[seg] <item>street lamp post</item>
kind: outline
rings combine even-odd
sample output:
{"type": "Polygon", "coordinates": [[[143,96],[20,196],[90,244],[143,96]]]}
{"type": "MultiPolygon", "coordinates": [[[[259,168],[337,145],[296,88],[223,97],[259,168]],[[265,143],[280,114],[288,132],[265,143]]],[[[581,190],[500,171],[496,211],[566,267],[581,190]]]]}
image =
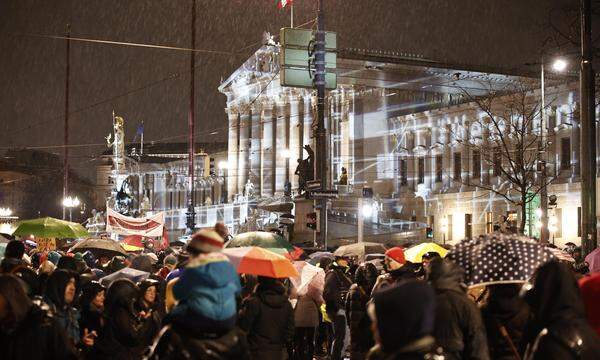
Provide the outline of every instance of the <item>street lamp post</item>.
{"type": "Polygon", "coordinates": [[[63,199],[63,205],[64,207],[69,209],[69,221],[72,221],[72,209],[79,206],[81,204],[79,198],[75,197],[68,196],[63,199]]]}

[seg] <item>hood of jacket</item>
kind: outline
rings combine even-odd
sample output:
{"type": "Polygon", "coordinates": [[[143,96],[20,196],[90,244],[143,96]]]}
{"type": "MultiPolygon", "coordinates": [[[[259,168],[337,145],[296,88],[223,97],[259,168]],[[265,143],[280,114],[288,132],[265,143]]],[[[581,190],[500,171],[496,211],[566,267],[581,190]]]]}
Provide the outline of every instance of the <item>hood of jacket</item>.
{"type": "Polygon", "coordinates": [[[263,283],[258,284],[256,291],[257,295],[263,303],[272,308],[280,308],[284,306],[287,301],[288,303],[288,298],[285,294],[285,288],[282,283],[276,282],[263,283]]]}
{"type": "Polygon", "coordinates": [[[429,264],[427,272],[427,279],[436,291],[454,291],[464,293],[466,288],[463,284],[464,272],[460,267],[451,261],[440,258],[434,258],[429,264]]]}
{"type": "Polygon", "coordinates": [[[74,274],[66,270],[59,269],[53,272],[49,277],[47,281],[45,293],[45,297],[47,301],[48,301],[59,309],[64,308],[66,304],[65,301],[65,290],[69,281],[75,278],[74,274]]]}
{"type": "Polygon", "coordinates": [[[135,284],[130,279],[119,279],[111,283],[106,293],[104,305],[106,315],[109,316],[120,308],[125,309],[132,314],[135,314],[134,305],[136,298],[137,300],[139,290],[135,284]]]}
{"type": "Polygon", "coordinates": [[[199,285],[215,288],[223,287],[232,281],[232,277],[237,277],[237,274],[226,256],[220,253],[209,253],[207,254],[202,254],[190,260],[187,264],[183,274],[185,276],[193,275],[199,285]]]}

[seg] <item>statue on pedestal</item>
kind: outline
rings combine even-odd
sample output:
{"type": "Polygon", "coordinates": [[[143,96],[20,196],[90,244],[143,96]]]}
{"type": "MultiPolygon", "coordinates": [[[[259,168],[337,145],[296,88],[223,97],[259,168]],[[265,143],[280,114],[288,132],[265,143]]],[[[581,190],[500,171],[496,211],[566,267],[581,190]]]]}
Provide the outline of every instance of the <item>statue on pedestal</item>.
{"type": "Polygon", "coordinates": [[[297,159],[298,163],[295,173],[295,175],[298,175],[298,194],[301,195],[306,191],[306,182],[314,179],[314,152],[310,146],[311,145],[305,145],[304,148],[308,154],[308,159],[297,159]]]}

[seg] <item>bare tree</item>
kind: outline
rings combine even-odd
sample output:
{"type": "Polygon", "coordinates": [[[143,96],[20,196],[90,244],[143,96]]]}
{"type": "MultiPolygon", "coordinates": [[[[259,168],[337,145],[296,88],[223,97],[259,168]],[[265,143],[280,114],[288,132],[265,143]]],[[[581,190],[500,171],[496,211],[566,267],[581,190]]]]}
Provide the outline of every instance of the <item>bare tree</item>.
{"type": "MultiPolygon", "coordinates": [[[[541,101],[539,95],[535,95],[532,90],[536,83],[523,80],[510,83],[499,89],[489,85],[486,96],[473,96],[467,91],[463,90],[465,97],[482,116],[476,117],[470,124],[470,130],[455,135],[457,141],[467,148],[479,152],[481,164],[487,164],[488,171],[481,173],[481,182],[468,184],[493,192],[510,203],[520,208],[522,214],[519,230],[522,234],[525,229],[525,217],[527,206],[545,186],[552,182],[554,178],[549,176],[544,184],[540,184],[538,165],[541,154],[545,154],[549,147],[549,141],[542,143],[540,135],[541,101]]],[[[549,105],[552,101],[547,101],[545,110],[548,111],[549,105]]]]}

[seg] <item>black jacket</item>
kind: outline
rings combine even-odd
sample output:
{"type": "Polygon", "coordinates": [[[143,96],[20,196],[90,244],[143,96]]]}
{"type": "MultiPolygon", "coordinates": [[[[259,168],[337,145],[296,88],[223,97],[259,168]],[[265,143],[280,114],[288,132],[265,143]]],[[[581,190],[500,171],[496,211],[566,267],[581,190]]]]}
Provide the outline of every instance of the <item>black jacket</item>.
{"type": "Polygon", "coordinates": [[[526,329],[524,340],[527,345],[524,359],[567,359],[600,359],[600,338],[589,325],[586,319],[585,311],[577,283],[568,266],[557,261],[552,261],[538,268],[533,287],[527,294],[525,298],[529,305],[533,316],[526,329]]]}
{"type": "Polygon", "coordinates": [[[374,346],[367,355],[367,360],[421,360],[441,358],[440,354],[435,348],[435,340],[430,336],[424,336],[416,339],[402,348],[390,353],[385,353],[379,345],[374,346]]]}
{"type": "Polygon", "coordinates": [[[226,360],[249,359],[250,357],[245,333],[237,328],[234,329],[222,336],[213,339],[193,336],[190,332],[178,328],[175,324],[167,326],[161,330],[159,339],[157,338],[149,353],[145,358],[151,360],[197,359],[210,360],[226,360]]]}
{"type": "Polygon", "coordinates": [[[326,306],[327,313],[331,314],[335,314],[341,309],[345,309],[345,305],[347,294],[352,283],[351,279],[347,276],[345,272],[347,268],[339,266],[334,262],[331,266],[325,277],[323,296],[326,306]]]}
{"type": "Polygon", "coordinates": [[[520,347],[522,342],[523,332],[529,319],[529,307],[519,295],[520,289],[520,285],[514,284],[504,284],[500,285],[492,285],[488,287],[489,295],[487,303],[481,309],[482,316],[486,330],[489,351],[491,359],[506,360],[511,360],[515,359],[514,352],[523,353],[520,347]]]}
{"type": "Polygon", "coordinates": [[[346,314],[351,337],[351,345],[352,351],[361,352],[368,352],[374,344],[373,335],[371,328],[371,322],[368,314],[367,313],[367,305],[370,298],[370,293],[368,288],[366,290],[355,283],[350,288],[346,305],[346,314]]]}
{"type": "Polygon", "coordinates": [[[475,303],[468,298],[465,291],[465,287],[461,286],[463,279],[463,270],[450,261],[439,258],[432,261],[429,266],[428,279],[436,293],[435,329],[434,334],[437,344],[443,348],[447,359],[489,359],[486,335],[480,312],[475,303]]]}
{"type": "Polygon", "coordinates": [[[404,281],[413,280],[417,279],[419,269],[418,265],[410,262],[406,262],[403,266],[395,270],[390,271],[383,275],[379,276],[372,291],[374,293],[382,290],[390,286],[398,283],[404,281]]]}
{"type": "Polygon", "coordinates": [[[0,358],[13,360],[46,359],[50,360],[57,359],[77,359],[78,356],[77,351],[67,339],[64,331],[55,320],[45,304],[40,305],[32,304],[25,318],[21,321],[12,329],[0,328],[0,358]]]}
{"type": "Polygon", "coordinates": [[[262,352],[269,353],[283,350],[288,343],[292,341],[294,333],[294,311],[285,293],[285,289],[283,285],[277,282],[261,282],[257,287],[255,293],[251,295],[243,301],[238,320],[239,327],[246,332],[250,349],[255,357],[262,352]]]}

